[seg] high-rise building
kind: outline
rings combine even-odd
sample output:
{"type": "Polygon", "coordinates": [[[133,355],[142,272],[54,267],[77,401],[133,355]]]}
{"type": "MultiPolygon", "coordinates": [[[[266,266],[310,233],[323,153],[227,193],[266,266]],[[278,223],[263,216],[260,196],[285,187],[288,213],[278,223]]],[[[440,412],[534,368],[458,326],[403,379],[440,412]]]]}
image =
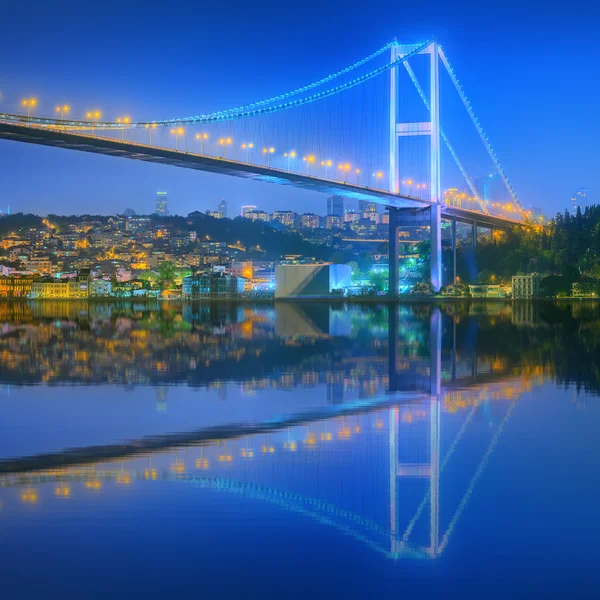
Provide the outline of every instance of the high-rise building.
{"type": "Polygon", "coordinates": [[[156,206],[155,211],[157,215],[166,216],[169,214],[167,200],[167,192],[163,192],[159,191],[156,196],[156,206]]]}
{"type": "Polygon", "coordinates": [[[575,193],[571,199],[573,210],[573,214],[576,214],[578,207],[583,213],[588,204],[588,200],[587,198],[588,192],[586,188],[578,188],[575,193]]]}
{"type": "Polygon", "coordinates": [[[344,202],[343,197],[334,195],[327,198],[327,215],[332,215],[344,218],[344,202]]]}
{"type": "Polygon", "coordinates": [[[318,215],[311,213],[306,213],[301,216],[301,227],[308,229],[316,229],[320,227],[320,218],[318,215]]]}
{"type": "Polygon", "coordinates": [[[377,203],[364,200],[359,200],[359,211],[361,214],[367,212],[377,212],[377,209],[376,204],[377,203]]]}
{"type": "Polygon", "coordinates": [[[241,207],[241,216],[244,218],[248,218],[248,213],[252,212],[253,211],[257,208],[255,205],[245,205],[241,207]]]}
{"type": "Polygon", "coordinates": [[[222,219],[227,217],[227,203],[223,198],[219,204],[218,209],[218,210],[221,214],[222,219]]]}

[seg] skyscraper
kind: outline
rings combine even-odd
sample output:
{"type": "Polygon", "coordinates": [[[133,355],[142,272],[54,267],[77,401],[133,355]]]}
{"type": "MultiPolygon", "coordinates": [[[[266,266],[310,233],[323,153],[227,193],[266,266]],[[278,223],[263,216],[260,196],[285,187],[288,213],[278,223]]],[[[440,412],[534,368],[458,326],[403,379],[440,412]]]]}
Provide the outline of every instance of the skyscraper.
{"type": "Polygon", "coordinates": [[[169,212],[167,202],[167,192],[163,192],[159,191],[156,196],[156,206],[155,211],[157,215],[164,216],[168,216],[169,212]]]}
{"type": "Polygon", "coordinates": [[[577,213],[577,207],[583,212],[585,211],[588,202],[587,197],[588,192],[586,188],[578,188],[575,193],[571,200],[572,205],[573,209],[573,214],[577,213]]]}
{"type": "Polygon", "coordinates": [[[343,197],[334,195],[327,198],[327,215],[331,215],[343,218],[344,214],[344,204],[343,197]]]}
{"type": "Polygon", "coordinates": [[[226,218],[227,216],[227,202],[223,199],[222,199],[218,207],[218,212],[220,212],[222,218],[226,218]]]}

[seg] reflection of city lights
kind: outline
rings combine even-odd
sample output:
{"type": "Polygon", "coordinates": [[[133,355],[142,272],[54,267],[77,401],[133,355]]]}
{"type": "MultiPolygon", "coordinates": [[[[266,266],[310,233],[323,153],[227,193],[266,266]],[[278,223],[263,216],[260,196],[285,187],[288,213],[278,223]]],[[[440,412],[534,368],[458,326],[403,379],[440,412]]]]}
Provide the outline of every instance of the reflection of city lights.
{"type": "Polygon", "coordinates": [[[38,494],[36,490],[32,489],[29,489],[22,492],[20,496],[22,502],[30,504],[35,504],[38,500],[38,494]]]}
{"type": "Polygon", "coordinates": [[[70,497],[71,491],[69,486],[67,485],[61,485],[56,487],[54,492],[56,496],[61,497],[70,497]]]}
{"type": "Polygon", "coordinates": [[[195,462],[195,465],[197,469],[207,469],[209,465],[209,462],[207,458],[197,458],[195,462]]]}
{"type": "Polygon", "coordinates": [[[97,490],[101,489],[102,485],[100,480],[94,479],[96,480],[89,480],[85,482],[85,488],[93,490],[97,490]]]}
{"type": "Polygon", "coordinates": [[[158,475],[157,470],[153,468],[154,469],[145,469],[144,472],[144,479],[149,480],[157,480],[158,475]]]}

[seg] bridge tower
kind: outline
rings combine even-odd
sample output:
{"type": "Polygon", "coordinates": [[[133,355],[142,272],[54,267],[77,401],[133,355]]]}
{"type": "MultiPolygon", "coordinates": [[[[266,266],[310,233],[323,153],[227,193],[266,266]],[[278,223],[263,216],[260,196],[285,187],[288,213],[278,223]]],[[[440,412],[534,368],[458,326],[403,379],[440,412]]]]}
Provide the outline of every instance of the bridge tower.
{"type": "MultiPolygon", "coordinates": [[[[437,42],[432,42],[419,53],[430,55],[430,121],[423,123],[398,123],[398,78],[400,65],[390,68],[390,118],[389,141],[390,145],[389,184],[389,191],[398,195],[400,189],[399,138],[418,135],[428,135],[430,139],[430,186],[430,199],[432,204],[429,210],[431,252],[430,257],[430,282],[436,293],[442,287],[441,233],[441,199],[440,158],[440,115],[439,92],[439,48],[437,42]]],[[[396,214],[403,209],[390,208],[390,271],[389,291],[391,296],[398,296],[398,257],[397,228],[399,220],[396,214]]],[[[391,47],[390,63],[394,63],[414,50],[414,46],[403,46],[396,43],[391,47]]],[[[408,70],[408,63],[403,63],[408,70]]]]}

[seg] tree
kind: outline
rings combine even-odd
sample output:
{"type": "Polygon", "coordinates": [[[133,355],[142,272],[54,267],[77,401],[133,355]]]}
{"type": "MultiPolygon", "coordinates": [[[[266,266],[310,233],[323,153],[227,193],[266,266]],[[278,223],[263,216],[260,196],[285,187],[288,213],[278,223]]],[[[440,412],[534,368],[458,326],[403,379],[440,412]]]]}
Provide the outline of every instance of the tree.
{"type": "Polygon", "coordinates": [[[415,296],[430,296],[434,294],[433,288],[430,282],[426,281],[420,281],[415,284],[412,289],[410,293],[415,296]]]}
{"type": "Polygon", "coordinates": [[[388,271],[370,271],[368,277],[369,285],[377,292],[383,291],[387,291],[388,287],[388,271]]]}
{"type": "Polygon", "coordinates": [[[174,284],[177,273],[177,269],[174,263],[167,261],[163,261],[160,265],[158,269],[158,276],[157,281],[158,285],[161,290],[170,289],[174,284]]]}

